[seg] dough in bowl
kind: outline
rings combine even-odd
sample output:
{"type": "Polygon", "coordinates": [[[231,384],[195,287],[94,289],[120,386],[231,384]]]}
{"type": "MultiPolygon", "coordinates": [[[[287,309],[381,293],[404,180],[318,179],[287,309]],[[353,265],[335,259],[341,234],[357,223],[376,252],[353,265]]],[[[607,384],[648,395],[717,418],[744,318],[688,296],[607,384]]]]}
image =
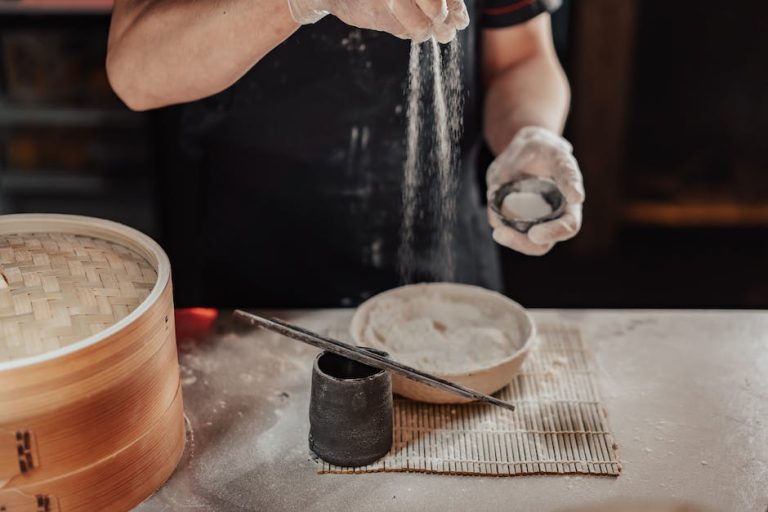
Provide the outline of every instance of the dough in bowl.
{"type": "Polygon", "coordinates": [[[385,350],[398,361],[424,371],[442,375],[462,374],[495,365],[510,357],[522,347],[528,335],[522,324],[520,312],[510,306],[511,301],[501,295],[478,287],[440,283],[406,286],[380,295],[362,306],[353,330],[360,344],[385,350]]]}

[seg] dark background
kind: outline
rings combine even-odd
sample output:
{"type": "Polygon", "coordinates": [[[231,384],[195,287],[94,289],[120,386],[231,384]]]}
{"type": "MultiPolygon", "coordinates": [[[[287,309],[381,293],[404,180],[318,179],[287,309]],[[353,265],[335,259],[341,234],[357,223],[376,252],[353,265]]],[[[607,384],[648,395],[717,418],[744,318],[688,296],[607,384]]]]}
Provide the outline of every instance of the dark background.
{"type": "MultiPolygon", "coordinates": [[[[723,3],[622,0],[581,0],[567,3],[553,18],[557,46],[573,87],[573,108],[566,135],[573,142],[588,185],[584,229],[576,240],[557,246],[549,255],[536,259],[503,250],[507,294],[529,307],[643,307],[768,308],[768,14],[768,3],[757,0],[723,3]]],[[[109,17],[107,2],[95,0],[93,8],[52,12],[17,1],[0,0],[0,211],[77,213],[115,219],[146,232],[161,241],[169,228],[161,218],[154,141],[158,140],[153,115],[128,112],[109,90],[103,66],[109,17]]]]}

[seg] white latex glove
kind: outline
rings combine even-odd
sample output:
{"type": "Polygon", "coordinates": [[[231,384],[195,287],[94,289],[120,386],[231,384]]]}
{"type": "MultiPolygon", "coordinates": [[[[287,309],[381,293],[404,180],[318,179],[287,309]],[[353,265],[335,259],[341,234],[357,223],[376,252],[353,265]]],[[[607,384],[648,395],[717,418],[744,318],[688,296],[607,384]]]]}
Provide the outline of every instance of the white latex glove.
{"type": "Polygon", "coordinates": [[[554,181],[567,201],[566,208],[562,216],[554,220],[534,225],[525,235],[504,224],[489,207],[488,212],[489,222],[494,229],[493,238],[499,244],[528,255],[542,255],[548,252],[556,242],[567,240],[575,236],[581,227],[582,215],[582,206],[585,196],[582,176],[577,162],[572,153],[572,146],[568,141],[551,131],[541,127],[529,126],[520,130],[509,145],[494,161],[489,167],[486,176],[489,204],[494,193],[504,184],[515,179],[524,174],[548,178],[554,181]]]}
{"type": "Polygon", "coordinates": [[[332,14],[351,26],[387,32],[400,38],[422,42],[433,36],[442,44],[454,39],[456,31],[468,27],[469,17],[463,0],[287,0],[292,17],[300,24],[308,24],[316,22],[328,14],[332,14]]]}

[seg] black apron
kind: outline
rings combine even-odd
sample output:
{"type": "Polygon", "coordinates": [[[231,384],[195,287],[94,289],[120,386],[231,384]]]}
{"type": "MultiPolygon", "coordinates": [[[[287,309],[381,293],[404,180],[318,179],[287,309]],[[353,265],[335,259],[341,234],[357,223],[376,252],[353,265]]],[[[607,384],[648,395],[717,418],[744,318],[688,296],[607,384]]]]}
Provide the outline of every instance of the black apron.
{"type": "MultiPolygon", "coordinates": [[[[397,260],[402,220],[402,186],[406,147],[407,73],[410,43],[383,33],[355,29],[330,16],[314,25],[304,27],[270,53],[233,86],[211,98],[162,111],[163,139],[164,243],[172,259],[177,305],[281,307],[352,306],[374,294],[401,284],[397,260]]],[[[480,98],[477,83],[477,29],[473,26],[460,33],[466,98],[462,157],[452,251],[456,266],[454,281],[498,289],[501,282],[496,250],[492,242],[478,182],[476,149],[480,143],[479,126],[480,98]]],[[[442,278],[433,252],[436,229],[431,216],[422,214],[416,232],[416,254],[422,270],[413,280],[426,281],[442,278]]]]}

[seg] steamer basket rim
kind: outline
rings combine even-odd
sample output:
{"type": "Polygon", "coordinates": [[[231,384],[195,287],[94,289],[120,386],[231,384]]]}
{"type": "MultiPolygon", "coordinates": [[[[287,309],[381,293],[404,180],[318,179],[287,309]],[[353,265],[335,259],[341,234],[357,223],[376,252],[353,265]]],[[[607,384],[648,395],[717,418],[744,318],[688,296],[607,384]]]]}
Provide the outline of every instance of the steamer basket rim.
{"type": "Polygon", "coordinates": [[[0,235],[12,233],[63,232],[100,238],[125,246],[139,253],[155,266],[157,279],[150,293],[140,305],[125,317],[100,332],[61,348],[40,354],[23,358],[0,362],[0,372],[22,368],[46,362],[78,351],[107,339],[131,324],[139,318],[156,302],[170,281],[171,272],[169,259],[159,244],[150,237],[135,229],[117,222],[85,216],[62,214],[9,214],[0,216],[0,235]]]}

